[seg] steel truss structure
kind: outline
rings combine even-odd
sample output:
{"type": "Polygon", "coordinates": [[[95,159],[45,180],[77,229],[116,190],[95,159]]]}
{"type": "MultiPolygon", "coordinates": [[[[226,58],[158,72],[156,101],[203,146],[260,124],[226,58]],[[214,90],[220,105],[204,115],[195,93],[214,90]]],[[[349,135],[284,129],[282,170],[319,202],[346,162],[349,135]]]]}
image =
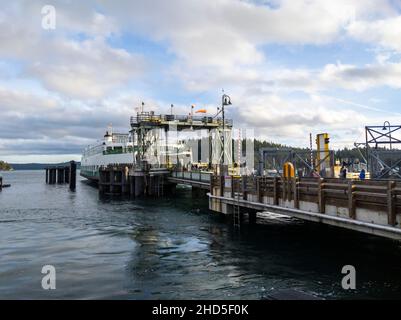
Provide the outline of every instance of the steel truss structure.
{"type": "Polygon", "coordinates": [[[383,179],[390,178],[401,179],[401,150],[393,146],[401,146],[401,125],[391,125],[386,121],[383,126],[365,126],[365,142],[355,143],[355,145],[360,151],[362,155],[364,155],[368,170],[372,178],[377,179],[383,179]],[[364,151],[360,149],[364,147],[364,151]]]}
{"type": "MultiPolygon", "coordinates": [[[[207,153],[209,156],[209,167],[222,163],[224,159],[224,165],[232,165],[232,119],[223,119],[218,117],[198,116],[189,115],[189,116],[178,115],[154,114],[154,112],[142,112],[137,113],[137,117],[131,117],[131,133],[134,145],[137,145],[137,151],[134,156],[134,163],[135,167],[145,170],[150,167],[157,168],[166,168],[170,162],[174,163],[175,157],[178,156],[178,150],[172,150],[169,140],[169,135],[176,135],[178,140],[178,134],[185,131],[207,130],[209,138],[209,149],[207,153]]],[[[177,158],[175,165],[179,164],[177,158]]]]}

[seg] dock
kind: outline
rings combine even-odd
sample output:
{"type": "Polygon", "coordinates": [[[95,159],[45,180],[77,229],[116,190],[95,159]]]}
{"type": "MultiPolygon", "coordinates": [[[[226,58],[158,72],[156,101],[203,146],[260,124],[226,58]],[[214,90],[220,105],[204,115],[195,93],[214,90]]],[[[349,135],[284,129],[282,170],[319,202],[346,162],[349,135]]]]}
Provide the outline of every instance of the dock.
{"type": "MultiPolygon", "coordinates": [[[[243,144],[247,152],[255,147],[243,136],[240,128],[234,136],[233,121],[224,117],[224,107],[231,104],[229,97],[224,93],[220,110],[215,117],[187,115],[158,115],[153,112],[138,112],[137,117],[131,117],[131,135],[135,148],[132,163],[100,166],[92,177],[96,177],[100,194],[115,195],[125,194],[134,197],[160,197],[174,193],[177,185],[190,186],[194,191],[194,195],[207,197],[209,201],[209,211],[229,217],[236,228],[240,228],[244,222],[257,223],[258,214],[264,212],[276,213],[301,219],[397,240],[401,240],[401,179],[398,180],[397,165],[401,160],[401,150],[395,149],[386,152],[386,158],[380,158],[379,150],[373,149],[378,140],[367,139],[364,146],[367,153],[366,169],[372,179],[357,178],[353,175],[340,178],[335,177],[335,164],[334,151],[329,149],[330,138],[327,133],[318,134],[316,140],[317,150],[312,149],[312,136],[310,149],[302,150],[283,150],[263,148],[260,150],[259,171],[253,170],[254,154],[243,156],[243,144]],[[198,139],[192,141],[192,148],[199,152],[193,161],[185,164],[185,159],[179,159],[179,153],[168,146],[171,139],[197,130],[208,133],[202,139],[209,142],[206,146],[201,146],[202,141],[198,139]],[[263,167],[266,161],[277,165],[275,170],[263,167]],[[384,168],[379,175],[377,171],[378,163],[384,168]],[[386,163],[390,151],[392,156],[392,163],[386,163]],[[203,169],[199,169],[193,162],[202,164],[203,169]]],[[[393,145],[398,142],[389,135],[387,142],[393,145]]],[[[49,174],[51,181],[55,181],[54,172],[49,174]]],[[[383,136],[388,136],[382,133],[380,143],[384,146],[383,136]]],[[[401,130],[401,126],[394,126],[394,130],[401,130]]],[[[366,127],[367,133],[372,127],[366,127]]]]}
{"type": "Polygon", "coordinates": [[[304,220],[325,224],[393,239],[401,240],[401,181],[366,180],[362,181],[331,178],[296,178],[288,179],[259,176],[243,176],[239,177],[214,175],[206,172],[189,172],[161,170],[154,172],[143,173],[127,167],[104,167],[100,172],[99,193],[113,195],[129,195],[133,197],[160,197],[173,193],[177,185],[183,185],[190,186],[199,195],[203,195],[209,199],[209,210],[223,215],[230,216],[234,224],[239,226],[247,219],[251,223],[256,223],[258,213],[265,212],[271,212],[289,216],[304,220]]]}
{"type": "Polygon", "coordinates": [[[237,178],[227,177],[213,177],[210,192],[208,193],[210,210],[228,215],[233,215],[238,211],[240,220],[244,214],[253,214],[265,211],[281,214],[301,219],[353,230],[393,239],[401,240],[401,181],[379,181],[369,180],[361,181],[321,178],[298,178],[288,179],[251,176],[237,178]]]}
{"type": "Polygon", "coordinates": [[[57,165],[53,166],[49,166],[45,168],[46,176],[46,184],[54,185],[55,184],[69,184],[70,191],[75,191],[76,187],[76,174],[77,166],[74,160],[69,162],[71,163],[67,166],[63,166],[57,165]]]}

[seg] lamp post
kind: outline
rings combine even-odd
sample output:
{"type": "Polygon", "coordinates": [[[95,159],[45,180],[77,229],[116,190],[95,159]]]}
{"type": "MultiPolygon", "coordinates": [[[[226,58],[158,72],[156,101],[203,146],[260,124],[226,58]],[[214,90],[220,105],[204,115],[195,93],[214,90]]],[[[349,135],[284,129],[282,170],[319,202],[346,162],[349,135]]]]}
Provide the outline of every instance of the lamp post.
{"type": "Polygon", "coordinates": [[[392,150],[392,143],[391,130],[391,126],[389,121],[385,121],[383,125],[383,129],[381,130],[386,131],[388,126],[389,133],[390,143],[390,150],[392,150]],[[385,126],[388,125],[387,127],[385,126]]]}
{"type": "Polygon", "coordinates": [[[223,130],[222,143],[223,147],[222,162],[221,160],[222,167],[222,169],[225,163],[225,106],[231,105],[231,99],[228,95],[224,94],[222,96],[222,112],[223,130]]]}
{"type": "Polygon", "coordinates": [[[174,105],[172,103],[170,107],[171,107],[171,115],[173,115],[173,109],[174,105]]]}

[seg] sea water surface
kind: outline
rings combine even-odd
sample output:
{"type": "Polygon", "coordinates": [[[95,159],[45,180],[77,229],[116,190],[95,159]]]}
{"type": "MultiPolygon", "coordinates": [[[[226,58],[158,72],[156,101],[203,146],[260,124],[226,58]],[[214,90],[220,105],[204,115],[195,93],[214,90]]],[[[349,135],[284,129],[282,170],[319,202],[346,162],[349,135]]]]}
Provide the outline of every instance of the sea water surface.
{"type": "Polygon", "coordinates": [[[135,199],[99,197],[97,189],[78,178],[76,192],[70,192],[67,185],[46,185],[44,171],[15,171],[3,173],[4,181],[13,185],[0,193],[0,299],[235,299],[263,299],[281,289],[295,289],[327,299],[384,298],[401,299],[401,248],[399,243],[363,234],[285,217],[269,216],[254,226],[243,225],[239,232],[225,219],[208,211],[208,203],[206,198],[192,198],[191,188],[179,188],[175,197],[160,199],[135,199]],[[43,265],[53,265],[56,270],[56,290],[44,290],[41,285],[43,265]],[[353,265],[356,270],[356,290],[344,290],[341,285],[343,265],[353,265]]]}

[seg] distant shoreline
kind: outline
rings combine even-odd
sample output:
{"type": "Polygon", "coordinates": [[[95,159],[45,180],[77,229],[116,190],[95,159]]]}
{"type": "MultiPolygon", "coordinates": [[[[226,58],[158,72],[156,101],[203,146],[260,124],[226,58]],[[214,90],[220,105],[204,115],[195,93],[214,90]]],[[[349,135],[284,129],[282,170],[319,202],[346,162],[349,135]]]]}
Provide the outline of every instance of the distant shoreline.
{"type": "MultiPolygon", "coordinates": [[[[65,166],[69,164],[69,162],[64,162],[66,163],[55,163],[57,164],[51,163],[34,163],[20,164],[10,163],[14,171],[33,170],[44,170],[46,167],[51,166],[65,166]]],[[[76,162],[77,164],[77,169],[80,169],[80,162],[76,162]]]]}

